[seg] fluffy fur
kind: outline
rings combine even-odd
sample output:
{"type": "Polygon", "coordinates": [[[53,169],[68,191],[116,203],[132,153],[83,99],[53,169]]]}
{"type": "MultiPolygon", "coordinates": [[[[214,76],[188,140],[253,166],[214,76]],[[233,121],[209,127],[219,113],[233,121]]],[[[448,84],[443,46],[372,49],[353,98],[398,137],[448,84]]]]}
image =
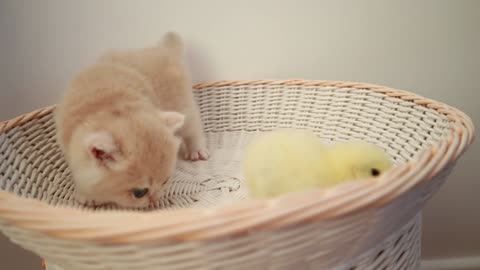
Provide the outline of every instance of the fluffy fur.
{"type": "Polygon", "coordinates": [[[105,53],[96,63],[79,73],[72,81],[55,113],[55,118],[57,129],[57,140],[69,164],[76,186],[76,199],[85,204],[94,204],[113,203],[126,207],[145,207],[156,202],[169,178],[173,174],[179,149],[185,159],[195,160],[208,158],[198,110],[194,102],[190,78],[183,61],[183,47],[180,37],[174,33],[167,33],[160,43],[152,47],[141,49],[116,50],[105,53]],[[140,198],[134,197],[134,189],[147,189],[148,193],[140,198]]]}

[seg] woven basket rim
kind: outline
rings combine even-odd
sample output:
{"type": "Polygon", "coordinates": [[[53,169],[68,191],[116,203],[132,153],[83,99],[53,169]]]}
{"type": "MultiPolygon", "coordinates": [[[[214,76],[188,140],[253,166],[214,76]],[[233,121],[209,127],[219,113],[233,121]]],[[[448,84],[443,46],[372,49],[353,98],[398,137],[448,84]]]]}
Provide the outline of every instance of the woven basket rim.
{"type": "MultiPolygon", "coordinates": [[[[369,208],[382,206],[421,183],[430,180],[449,164],[454,163],[474,140],[474,127],[470,118],[459,110],[440,102],[422,97],[409,92],[372,84],[337,81],[297,80],[229,80],[195,84],[194,89],[199,90],[209,88],[251,86],[274,86],[329,87],[367,89],[433,109],[447,117],[451,125],[451,131],[448,136],[435,145],[419,154],[416,159],[397,166],[378,178],[348,183],[330,191],[313,190],[289,194],[268,200],[247,200],[233,204],[204,209],[200,208],[187,208],[170,211],[139,212],[125,211],[87,211],[65,206],[53,206],[38,200],[21,198],[7,191],[0,191],[0,218],[9,224],[34,232],[47,234],[57,239],[88,241],[100,244],[139,243],[148,243],[160,241],[181,241],[208,240],[220,237],[240,235],[255,229],[269,230],[295,224],[331,219],[355,213],[369,208]]],[[[0,123],[0,133],[53,112],[56,106],[50,106],[0,123]]]]}

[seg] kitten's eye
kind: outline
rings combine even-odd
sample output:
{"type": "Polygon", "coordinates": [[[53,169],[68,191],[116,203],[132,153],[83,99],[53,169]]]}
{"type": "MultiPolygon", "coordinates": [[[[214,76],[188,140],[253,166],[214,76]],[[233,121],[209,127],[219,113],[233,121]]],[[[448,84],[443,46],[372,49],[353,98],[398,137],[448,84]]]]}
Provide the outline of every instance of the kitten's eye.
{"type": "Polygon", "coordinates": [[[380,171],[378,169],[374,168],[371,169],[371,174],[372,176],[376,176],[380,175],[380,171]]]}
{"type": "Polygon", "coordinates": [[[140,189],[136,188],[134,189],[132,190],[134,191],[132,191],[135,198],[141,198],[143,197],[148,193],[149,189],[147,188],[140,189]]]}

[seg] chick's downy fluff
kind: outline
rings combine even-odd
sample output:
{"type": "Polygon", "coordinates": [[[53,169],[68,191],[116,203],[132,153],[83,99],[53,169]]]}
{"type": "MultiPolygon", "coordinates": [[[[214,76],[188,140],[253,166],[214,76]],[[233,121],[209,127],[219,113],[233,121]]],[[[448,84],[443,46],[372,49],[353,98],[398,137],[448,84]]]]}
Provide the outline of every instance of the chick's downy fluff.
{"type": "Polygon", "coordinates": [[[389,169],[393,164],[389,156],[379,147],[373,144],[360,141],[352,141],[324,144],[313,132],[306,130],[285,129],[265,133],[256,138],[247,147],[244,159],[244,172],[250,195],[255,198],[267,198],[287,193],[316,188],[325,188],[351,180],[375,177],[389,169]]]}

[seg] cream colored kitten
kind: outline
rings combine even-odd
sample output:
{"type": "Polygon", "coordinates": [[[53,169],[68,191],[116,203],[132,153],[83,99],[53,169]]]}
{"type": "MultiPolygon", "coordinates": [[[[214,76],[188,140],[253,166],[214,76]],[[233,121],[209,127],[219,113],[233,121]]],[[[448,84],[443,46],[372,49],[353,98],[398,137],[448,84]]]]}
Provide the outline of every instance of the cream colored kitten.
{"type": "Polygon", "coordinates": [[[76,199],[85,204],[115,203],[124,207],[145,207],[156,202],[169,178],[173,174],[180,145],[184,159],[196,160],[208,158],[199,112],[193,98],[190,78],[183,61],[183,49],[180,37],[174,33],[167,33],[160,43],[150,48],[112,51],[101,57],[98,62],[78,74],[71,83],[55,112],[55,120],[57,128],[57,139],[72,172],[76,188],[76,199]]]}

